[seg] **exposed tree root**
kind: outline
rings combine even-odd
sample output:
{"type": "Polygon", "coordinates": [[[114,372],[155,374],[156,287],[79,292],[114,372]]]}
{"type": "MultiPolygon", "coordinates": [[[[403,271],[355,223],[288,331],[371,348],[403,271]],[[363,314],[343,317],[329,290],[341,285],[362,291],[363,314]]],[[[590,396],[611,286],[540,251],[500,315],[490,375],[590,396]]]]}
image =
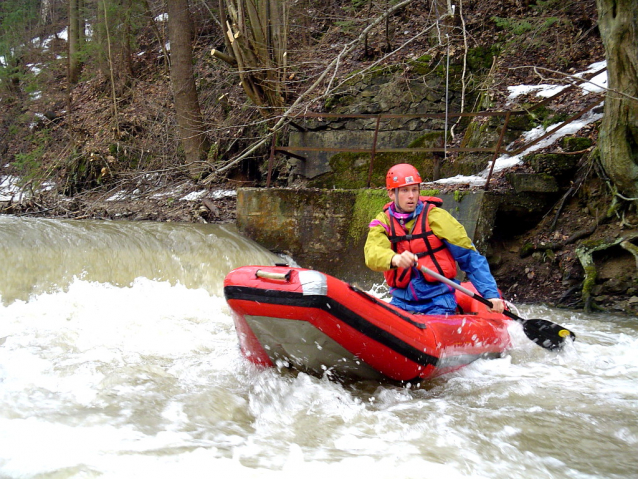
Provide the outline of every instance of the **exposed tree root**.
{"type": "Polygon", "coordinates": [[[621,241],[620,246],[624,249],[628,251],[634,256],[636,263],[636,267],[638,270],[638,246],[635,245],[629,241],[621,241]]]}
{"type": "Polygon", "coordinates": [[[559,218],[561,214],[566,201],[568,199],[572,197],[576,190],[573,185],[561,199],[558,206],[554,219],[550,227],[550,231],[554,231],[559,218]]]}
{"type": "Polygon", "coordinates": [[[584,302],[584,308],[585,312],[592,312],[594,309],[601,310],[594,302],[592,296],[592,290],[596,282],[598,274],[593,257],[595,252],[604,250],[619,245],[633,254],[636,259],[636,265],[638,269],[638,247],[632,244],[631,241],[638,238],[638,234],[633,234],[626,237],[621,237],[614,240],[593,242],[588,244],[582,244],[576,248],[575,252],[585,272],[585,278],[582,285],[582,299],[584,302]]]}
{"type": "Polygon", "coordinates": [[[582,289],[582,287],[583,283],[581,282],[573,286],[566,291],[559,299],[556,303],[556,307],[557,306],[565,302],[569,296],[582,289]]]}
{"type": "Polygon", "coordinates": [[[573,234],[565,241],[565,245],[574,243],[579,240],[586,238],[590,236],[595,232],[598,227],[599,223],[597,220],[590,228],[582,229],[577,231],[573,234]]]}

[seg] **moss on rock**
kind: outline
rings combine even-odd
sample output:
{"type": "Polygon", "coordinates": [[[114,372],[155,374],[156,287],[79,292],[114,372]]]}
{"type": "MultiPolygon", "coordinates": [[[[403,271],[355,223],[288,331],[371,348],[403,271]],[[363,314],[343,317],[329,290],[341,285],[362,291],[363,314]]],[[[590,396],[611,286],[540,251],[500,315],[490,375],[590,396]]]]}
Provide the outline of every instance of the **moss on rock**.
{"type": "Polygon", "coordinates": [[[585,150],[591,147],[593,143],[590,138],[571,136],[561,138],[560,144],[563,149],[568,152],[575,152],[585,150]]]}
{"type": "MultiPolygon", "coordinates": [[[[364,238],[367,234],[369,224],[390,200],[385,189],[359,189],[355,194],[352,220],[348,234],[349,240],[355,245],[364,238]]],[[[421,196],[436,196],[440,194],[440,191],[435,189],[420,190],[421,196]]]]}
{"type": "MultiPolygon", "coordinates": [[[[366,153],[351,153],[343,152],[335,155],[330,159],[329,164],[332,171],[319,176],[309,181],[309,188],[333,188],[350,189],[367,188],[367,184],[370,162],[370,155],[366,153]]],[[[385,177],[390,167],[398,163],[409,163],[415,166],[421,174],[425,181],[432,178],[434,160],[428,157],[426,153],[380,153],[375,156],[370,182],[370,187],[385,187],[385,177]]]]}
{"type": "Polygon", "coordinates": [[[418,138],[412,141],[408,146],[408,148],[432,148],[439,147],[443,144],[444,136],[444,131],[429,131],[418,138]]]}
{"type": "Polygon", "coordinates": [[[548,174],[553,176],[560,177],[573,174],[577,167],[580,155],[574,155],[555,153],[548,153],[544,154],[535,154],[527,155],[522,159],[525,163],[530,165],[535,172],[543,174],[548,174]]]}
{"type": "Polygon", "coordinates": [[[489,46],[479,46],[469,49],[467,55],[467,63],[470,70],[476,72],[490,69],[493,63],[494,57],[498,55],[498,48],[494,45],[489,46]]]}
{"type": "Polygon", "coordinates": [[[386,190],[361,189],[356,194],[354,205],[353,216],[348,235],[350,240],[354,243],[358,242],[367,234],[368,224],[382,210],[384,206],[389,200],[386,190]]]}
{"type": "Polygon", "coordinates": [[[425,55],[419,57],[415,59],[409,61],[408,64],[409,68],[415,73],[419,75],[425,75],[431,72],[432,68],[431,69],[432,55],[425,55]]]}

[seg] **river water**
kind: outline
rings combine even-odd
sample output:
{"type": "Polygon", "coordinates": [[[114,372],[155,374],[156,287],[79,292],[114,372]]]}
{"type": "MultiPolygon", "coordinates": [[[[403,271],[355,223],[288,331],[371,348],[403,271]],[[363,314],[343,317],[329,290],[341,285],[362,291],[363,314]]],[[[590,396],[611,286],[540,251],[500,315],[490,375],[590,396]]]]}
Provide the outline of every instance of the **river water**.
{"type": "Polygon", "coordinates": [[[280,259],[238,235],[234,226],[64,221],[0,216],[0,478],[211,478],[223,476],[270,478],[358,477],[381,478],[638,478],[638,320],[605,314],[588,315],[536,306],[520,307],[520,314],[559,322],[578,334],[578,341],[559,354],[549,352],[529,342],[515,322],[510,329],[515,349],[503,359],[482,360],[416,390],[371,382],[337,383],[324,378],[254,368],[241,357],[234,328],[222,291],[223,278],[232,268],[246,264],[270,264],[280,259]]]}

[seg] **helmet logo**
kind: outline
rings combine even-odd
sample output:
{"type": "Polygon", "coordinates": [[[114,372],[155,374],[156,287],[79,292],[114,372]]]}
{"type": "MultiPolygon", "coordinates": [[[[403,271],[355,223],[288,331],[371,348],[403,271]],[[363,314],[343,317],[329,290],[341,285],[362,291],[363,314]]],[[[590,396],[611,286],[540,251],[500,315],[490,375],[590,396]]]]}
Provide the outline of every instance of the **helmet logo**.
{"type": "Polygon", "coordinates": [[[394,182],[398,182],[398,176],[394,176],[393,179],[394,182]]]}
{"type": "Polygon", "coordinates": [[[413,176],[406,176],[405,178],[405,182],[408,183],[414,182],[414,180],[413,176]]]}

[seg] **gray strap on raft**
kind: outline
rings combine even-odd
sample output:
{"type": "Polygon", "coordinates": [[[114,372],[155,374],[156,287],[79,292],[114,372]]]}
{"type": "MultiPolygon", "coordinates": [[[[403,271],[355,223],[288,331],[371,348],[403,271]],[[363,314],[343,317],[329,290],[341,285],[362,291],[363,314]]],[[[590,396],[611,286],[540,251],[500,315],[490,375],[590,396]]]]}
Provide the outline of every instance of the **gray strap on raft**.
{"type": "Polygon", "coordinates": [[[260,278],[285,281],[290,281],[291,270],[285,273],[279,273],[257,270],[255,273],[256,276],[260,278]]]}

